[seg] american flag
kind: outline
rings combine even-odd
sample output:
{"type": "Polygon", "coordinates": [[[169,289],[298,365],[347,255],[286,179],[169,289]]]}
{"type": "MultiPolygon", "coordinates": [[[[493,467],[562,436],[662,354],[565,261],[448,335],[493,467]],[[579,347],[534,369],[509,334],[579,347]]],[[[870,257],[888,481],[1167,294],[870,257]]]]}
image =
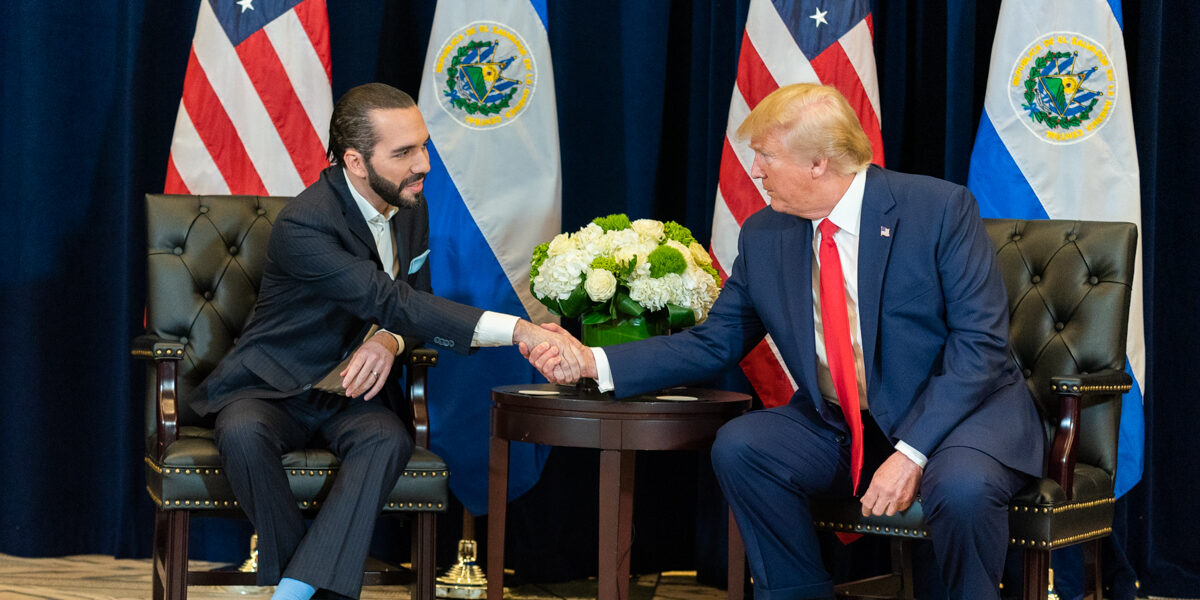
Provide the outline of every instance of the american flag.
{"type": "MultiPolygon", "coordinates": [[[[818,82],[838,88],[856,111],[874,150],[873,162],[883,165],[883,148],[880,128],[878,89],[872,41],[872,27],[868,1],[752,0],[742,41],[722,158],[714,214],[711,253],[723,277],[728,277],[727,267],[735,261],[740,228],[745,219],[768,204],[770,199],[750,173],[754,154],[746,140],[738,141],[734,133],[756,104],[781,85],[804,82],[818,82]]],[[[775,344],[768,335],[740,364],[766,407],[787,404],[797,385],[783,364],[775,344]]]]}
{"type": "Polygon", "coordinates": [[[329,118],[332,112],[329,31],[325,0],[201,0],[168,162],[165,189],[166,193],[294,195],[316,180],[325,165],[329,118]]]}

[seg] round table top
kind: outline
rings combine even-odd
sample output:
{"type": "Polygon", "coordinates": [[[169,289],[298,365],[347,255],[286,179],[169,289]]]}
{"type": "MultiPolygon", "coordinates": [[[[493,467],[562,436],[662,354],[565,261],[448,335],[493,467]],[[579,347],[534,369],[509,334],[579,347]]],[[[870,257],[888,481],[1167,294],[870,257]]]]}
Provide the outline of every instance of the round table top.
{"type": "Polygon", "coordinates": [[[546,383],[542,384],[523,384],[500,386],[493,389],[492,397],[495,407],[503,409],[526,409],[559,410],[580,413],[643,414],[685,414],[742,412],[750,407],[750,396],[741,393],[689,387],[676,387],[624,398],[616,398],[610,393],[601,393],[591,388],[546,383]]]}

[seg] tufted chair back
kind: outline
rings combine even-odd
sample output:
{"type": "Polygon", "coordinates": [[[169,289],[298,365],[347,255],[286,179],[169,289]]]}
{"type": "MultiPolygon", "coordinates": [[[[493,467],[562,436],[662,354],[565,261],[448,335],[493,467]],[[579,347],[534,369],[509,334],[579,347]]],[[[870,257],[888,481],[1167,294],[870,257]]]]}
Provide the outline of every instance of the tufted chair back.
{"type": "MultiPolygon", "coordinates": [[[[1034,220],[987,219],[986,226],[1009,297],[1011,353],[1023,373],[1045,423],[1048,443],[1059,425],[1059,400],[1053,389],[1051,378],[1124,369],[1126,354],[1126,322],[1130,304],[1137,233],[1135,225],[1128,223],[1034,220]]],[[[1112,478],[1115,471],[1120,401],[1084,407],[1081,420],[1082,435],[1076,456],[1078,463],[1095,466],[1112,478]]]]}
{"type": "MultiPolygon", "coordinates": [[[[184,357],[178,363],[179,425],[211,427],[211,418],[203,419],[187,406],[187,400],[194,389],[215,367],[236,342],[253,311],[262,275],[270,232],[274,220],[289,198],[249,196],[192,196],[187,198],[149,195],[146,202],[147,218],[148,278],[146,332],[151,335],[180,341],[184,346],[184,357]]],[[[148,439],[154,435],[153,414],[146,419],[148,439]]],[[[153,372],[147,371],[148,391],[154,385],[153,372]]],[[[148,402],[147,410],[152,412],[155,406],[148,402]]]]}
{"type": "MultiPolygon", "coordinates": [[[[1046,476],[1031,483],[1013,498],[1009,507],[1009,544],[1023,549],[1024,572],[1021,592],[1022,598],[1043,600],[1047,597],[1050,551],[1082,543],[1087,567],[1086,584],[1092,590],[1100,590],[1099,541],[1111,533],[1121,396],[1133,383],[1125,369],[1127,325],[1136,266],[1137,227],[1129,223],[1072,221],[984,219],[1009,299],[1011,356],[1023,373],[1044,423],[1048,444],[1046,476]]],[[[838,593],[853,596],[913,598],[911,540],[930,536],[919,497],[908,509],[893,516],[861,516],[861,504],[854,498],[814,499],[811,507],[816,527],[843,533],[883,535],[893,538],[893,574],[887,576],[838,585],[838,593]]],[[[735,580],[741,561],[731,561],[731,580],[735,580]]]]}
{"type": "MultiPolygon", "coordinates": [[[[251,585],[255,574],[224,570],[189,571],[187,555],[190,513],[242,517],[242,512],[226,477],[212,433],[212,418],[201,418],[186,404],[195,389],[235,345],[254,312],[272,226],[288,199],[279,197],[150,195],[146,196],[147,230],[147,294],[146,333],[132,342],[132,356],[148,361],[146,397],[146,489],[156,504],[153,581],[155,598],[186,600],[187,585],[251,585]]],[[[404,354],[408,414],[414,425],[415,452],[382,503],[384,513],[406,513],[412,520],[412,574],[390,569],[364,571],[364,583],[395,585],[409,580],[413,585],[412,598],[432,600],[435,592],[436,514],[445,511],[449,501],[448,468],[440,457],[428,450],[427,369],[437,364],[437,352],[415,347],[404,354]]],[[[319,511],[340,470],[340,460],[327,449],[312,446],[283,454],[280,466],[300,509],[310,516],[319,511]]]]}

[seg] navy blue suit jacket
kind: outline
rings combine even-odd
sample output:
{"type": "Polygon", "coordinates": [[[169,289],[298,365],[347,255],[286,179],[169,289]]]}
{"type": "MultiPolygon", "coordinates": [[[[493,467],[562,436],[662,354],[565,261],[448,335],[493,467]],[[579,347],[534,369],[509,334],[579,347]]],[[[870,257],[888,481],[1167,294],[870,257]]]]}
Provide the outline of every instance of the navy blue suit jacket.
{"type": "MultiPolygon", "coordinates": [[[[868,400],[872,415],[892,443],[902,440],[929,457],[940,447],[967,446],[985,452],[1011,468],[1037,476],[1043,472],[1044,433],[1033,400],[1008,350],[1008,301],[976,203],[967,189],[941,180],[892,172],[872,166],[868,171],[861,217],[858,275],[859,306],[868,400]]],[[[619,397],[703,379],[738,361],[769,332],[799,388],[790,402],[801,410],[806,428],[833,439],[846,431],[839,408],[822,400],[817,384],[811,273],[813,226],[809,220],[776,212],[768,207],[745,220],[732,273],[705,323],[675,335],[606,348],[619,397]]]]}
{"type": "Polygon", "coordinates": [[[394,280],[386,274],[370,230],[349,190],[342,168],[335,165],[325,170],[319,179],[286,205],[273,225],[255,311],[234,348],[199,387],[188,404],[200,414],[213,413],[238,397],[282,398],[305,392],[358,347],[373,323],[406,337],[429,341],[458,352],[468,353],[481,310],[434,296],[430,291],[428,261],[416,273],[407,273],[410,261],[428,247],[428,215],[424,201],[414,208],[402,208],[392,221],[401,273],[394,280]]]}

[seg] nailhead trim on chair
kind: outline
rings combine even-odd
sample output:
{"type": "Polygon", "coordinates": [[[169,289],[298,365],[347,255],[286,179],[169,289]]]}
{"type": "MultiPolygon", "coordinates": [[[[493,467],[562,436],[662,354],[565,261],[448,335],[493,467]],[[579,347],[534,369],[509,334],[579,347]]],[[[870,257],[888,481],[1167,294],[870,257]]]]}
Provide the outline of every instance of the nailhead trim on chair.
{"type": "Polygon", "coordinates": [[[1093,385],[1087,386],[1060,384],[1051,383],[1052,390],[1056,392],[1072,392],[1077,393],[1100,392],[1127,392],[1131,389],[1132,385],[1093,385]]]}
{"type": "Polygon", "coordinates": [[[1009,539],[1011,544],[1025,547],[1056,548],[1068,546],[1080,541],[1092,538],[1102,537],[1111,534],[1113,528],[1109,527],[1105,527],[1099,529],[1055,540],[1051,542],[1014,538],[1009,539]]]}
{"type": "Polygon", "coordinates": [[[1067,504],[1054,507],[1009,506],[1012,512],[1030,512],[1046,514],[1057,514],[1074,510],[1087,509],[1106,504],[1111,504],[1115,502],[1115,498],[1108,497],[1085,502],[1067,504]]]}

